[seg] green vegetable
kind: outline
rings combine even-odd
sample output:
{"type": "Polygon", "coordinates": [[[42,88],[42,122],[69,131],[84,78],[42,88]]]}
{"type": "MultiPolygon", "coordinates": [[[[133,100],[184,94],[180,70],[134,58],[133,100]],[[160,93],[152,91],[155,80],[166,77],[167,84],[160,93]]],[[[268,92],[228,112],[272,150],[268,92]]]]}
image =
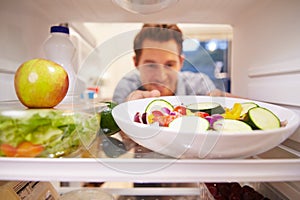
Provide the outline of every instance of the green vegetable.
{"type": "Polygon", "coordinates": [[[234,119],[221,119],[216,121],[213,124],[213,129],[217,131],[226,132],[243,132],[252,131],[251,125],[250,127],[247,123],[234,119]]]}
{"type": "Polygon", "coordinates": [[[112,115],[112,110],[117,104],[113,102],[104,102],[108,105],[107,106],[100,114],[101,118],[100,122],[100,126],[102,133],[104,133],[106,135],[112,135],[120,131],[120,129],[116,123],[112,115]]]}
{"type": "MultiPolygon", "coordinates": [[[[99,119],[95,116],[84,113],[76,113],[59,110],[49,109],[28,109],[30,110],[10,111],[2,111],[0,114],[0,144],[9,144],[15,147],[22,142],[27,141],[36,144],[44,145],[45,149],[41,155],[41,157],[59,157],[68,155],[76,150],[82,145],[87,146],[93,141],[99,128],[99,119]]],[[[0,156],[3,154],[0,151],[0,156]]]]}
{"type": "Polygon", "coordinates": [[[266,130],[280,128],[280,121],[278,117],[272,112],[269,110],[265,108],[259,107],[255,107],[250,109],[249,110],[245,117],[243,121],[244,121],[247,123],[254,129],[266,130]]]}
{"type": "Polygon", "coordinates": [[[200,133],[209,129],[210,125],[208,121],[208,120],[205,119],[197,116],[190,116],[184,115],[186,116],[182,116],[175,119],[169,123],[169,127],[176,130],[181,131],[188,131],[193,132],[200,133]]]}
{"type": "Polygon", "coordinates": [[[198,103],[187,105],[187,108],[193,112],[205,112],[209,114],[209,115],[216,114],[223,114],[225,111],[223,107],[218,103],[214,102],[200,102],[198,103]]]}
{"type": "Polygon", "coordinates": [[[241,103],[242,109],[240,116],[243,117],[249,110],[250,109],[255,107],[259,107],[256,103],[252,102],[243,102],[245,103],[241,103]]]}
{"type": "Polygon", "coordinates": [[[153,113],[151,112],[155,110],[162,111],[164,113],[167,111],[163,109],[166,109],[170,111],[173,111],[174,108],[172,104],[165,100],[161,99],[154,99],[156,100],[151,101],[147,106],[145,110],[145,113],[153,113]]]}

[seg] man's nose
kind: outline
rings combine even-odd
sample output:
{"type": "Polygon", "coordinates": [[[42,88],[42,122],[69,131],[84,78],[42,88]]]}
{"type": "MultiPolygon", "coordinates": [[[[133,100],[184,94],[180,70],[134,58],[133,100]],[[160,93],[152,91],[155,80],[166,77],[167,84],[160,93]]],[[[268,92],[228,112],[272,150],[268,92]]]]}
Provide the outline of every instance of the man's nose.
{"type": "Polygon", "coordinates": [[[164,82],[167,78],[168,80],[168,76],[169,70],[166,66],[162,65],[161,64],[158,68],[157,73],[155,75],[157,76],[153,77],[159,82],[164,82]]]}

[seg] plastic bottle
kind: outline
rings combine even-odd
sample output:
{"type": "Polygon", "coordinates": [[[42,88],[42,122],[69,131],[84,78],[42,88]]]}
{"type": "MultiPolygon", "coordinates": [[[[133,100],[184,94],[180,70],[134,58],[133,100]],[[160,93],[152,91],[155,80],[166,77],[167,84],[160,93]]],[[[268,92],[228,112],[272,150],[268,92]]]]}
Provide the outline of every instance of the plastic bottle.
{"type": "Polygon", "coordinates": [[[69,79],[69,87],[68,92],[66,97],[69,98],[72,96],[76,96],[76,91],[74,90],[75,88],[76,74],[72,65],[72,60],[75,52],[75,48],[69,36],[69,29],[67,26],[63,26],[59,25],[60,26],[52,26],[50,29],[51,36],[45,41],[44,46],[44,51],[47,59],[51,60],[61,65],[67,71],[69,79]]]}

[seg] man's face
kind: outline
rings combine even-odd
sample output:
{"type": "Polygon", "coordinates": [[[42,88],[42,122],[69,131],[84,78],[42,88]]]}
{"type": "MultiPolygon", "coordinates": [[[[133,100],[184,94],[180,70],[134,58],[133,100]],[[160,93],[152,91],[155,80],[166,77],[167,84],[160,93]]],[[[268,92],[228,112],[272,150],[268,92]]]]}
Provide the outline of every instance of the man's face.
{"type": "Polygon", "coordinates": [[[136,66],[140,72],[140,77],[143,85],[146,90],[150,91],[155,89],[160,91],[161,96],[167,96],[174,95],[176,90],[177,82],[177,74],[180,70],[182,66],[183,62],[183,57],[177,53],[179,52],[176,42],[174,40],[170,40],[166,42],[161,42],[150,40],[145,40],[143,43],[143,47],[141,55],[139,61],[134,57],[136,66]]]}

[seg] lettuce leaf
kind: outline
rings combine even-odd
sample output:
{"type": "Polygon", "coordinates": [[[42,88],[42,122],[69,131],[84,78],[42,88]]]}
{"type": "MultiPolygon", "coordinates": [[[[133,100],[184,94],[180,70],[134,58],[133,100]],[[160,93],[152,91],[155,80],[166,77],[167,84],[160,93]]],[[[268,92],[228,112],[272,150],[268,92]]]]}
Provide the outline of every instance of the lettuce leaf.
{"type": "Polygon", "coordinates": [[[28,141],[34,144],[39,144],[44,145],[45,149],[41,156],[44,157],[58,157],[65,156],[75,151],[81,146],[88,146],[94,139],[99,129],[99,117],[96,115],[91,115],[84,113],[77,113],[59,110],[49,109],[31,109],[33,110],[28,110],[9,112],[2,111],[0,114],[0,144],[9,144],[16,147],[23,141],[28,141]]]}

